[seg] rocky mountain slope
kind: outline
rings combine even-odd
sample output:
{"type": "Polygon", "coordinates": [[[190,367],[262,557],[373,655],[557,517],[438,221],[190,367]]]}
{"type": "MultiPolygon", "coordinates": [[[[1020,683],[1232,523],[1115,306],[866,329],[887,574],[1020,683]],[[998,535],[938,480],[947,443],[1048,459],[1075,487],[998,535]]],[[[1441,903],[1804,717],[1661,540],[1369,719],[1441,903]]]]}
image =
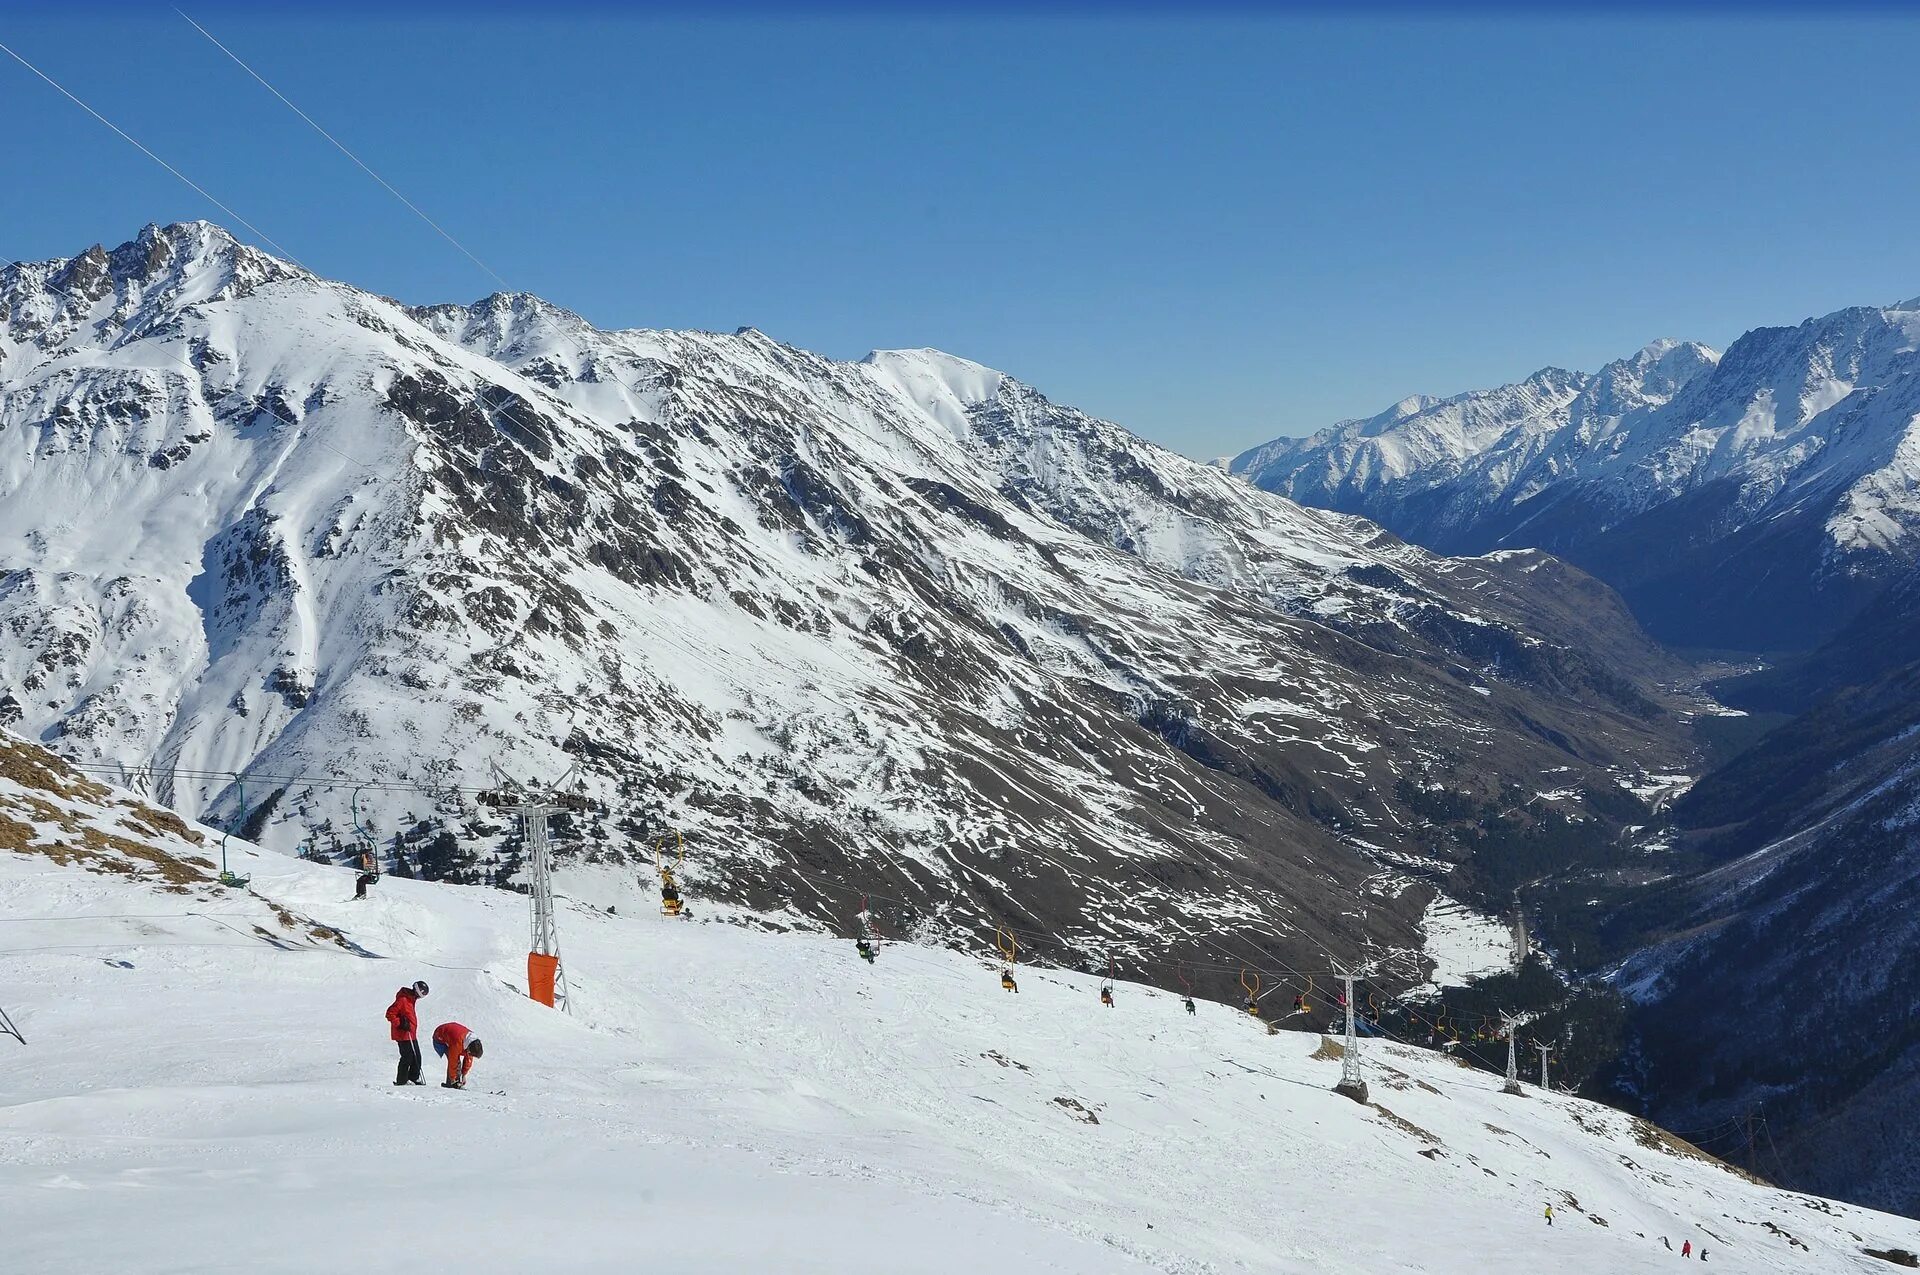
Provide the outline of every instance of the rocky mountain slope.
{"type": "Polygon", "coordinates": [[[1624,1084],[1653,1116],[1690,1130],[1720,1124],[1730,1155],[1749,1115],[1764,1120],[1765,1148],[1785,1182],[1909,1213],[1920,1211],[1913,1150],[1920,1127],[1913,1114],[1920,1089],[1920,928],[1913,919],[1920,907],[1920,669],[1911,637],[1920,631],[1920,592],[1910,588],[1892,592],[1783,679],[1762,682],[1758,694],[1823,692],[1823,699],[1703,780],[1673,807],[1675,853],[1699,863],[1615,910],[1610,922],[1615,942],[1637,950],[1615,977],[1639,1002],[1634,1019],[1638,1043],[1624,1084]],[[1889,630],[1906,635],[1889,651],[1879,639],[1889,630]]]}
{"type": "Polygon", "coordinates": [[[0,272],[0,715],[7,726],[282,850],[376,847],[391,866],[510,879],[512,834],[471,802],[495,762],[518,774],[573,772],[603,812],[564,828],[563,851],[602,870],[596,898],[632,904],[651,884],[632,859],[669,830],[685,833],[693,892],[844,926],[863,892],[889,899],[881,919],[978,937],[1002,921],[1063,960],[1181,952],[1219,971],[1256,956],[1374,951],[1414,976],[1431,881],[1474,895],[1472,847],[1419,836],[1411,792],[1489,793],[1551,781],[1598,823],[1620,819],[1618,783],[1676,767],[1684,746],[1667,687],[1685,671],[1643,636],[1609,589],[1538,553],[1444,560],[1351,517],[1301,508],[1060,405],[989,369],[931,351],[890,352],[843,364],[760,335],[600,330],[528,295],[417,309],[322,280],[198,223],[146,229],[131,243],[0,272]]]}
{"type": "Polygon", "coordinates": [[[1307,439],[1279,439],[1235,458],[1231,467],[1260,486],[1314,506],[1365,514],[1418,543],[1452,554],[1511,547],[1542,547],[1588,569],[1620,590],[1652,633],[1672,642],[1746,650],[1805,648],[1826,637],[1920,556],[1920,300],[1889,307],[1848,309],[1789,328],[1761,328],[1743,335],[1721,356],[1698,344],[1661,342],[1592,374],[1546,369],[1515,385],[1443,399],[1412,398],[1371,419],[1342,422],[1307,439]]]}

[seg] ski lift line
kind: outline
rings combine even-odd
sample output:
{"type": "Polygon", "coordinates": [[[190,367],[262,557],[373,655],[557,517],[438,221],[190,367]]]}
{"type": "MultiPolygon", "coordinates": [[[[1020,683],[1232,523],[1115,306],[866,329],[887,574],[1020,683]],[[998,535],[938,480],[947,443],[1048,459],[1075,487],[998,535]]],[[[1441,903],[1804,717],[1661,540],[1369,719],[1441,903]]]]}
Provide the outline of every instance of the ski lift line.
{"type": "MultiPolygon", "coordinates": [[[[144,773],[166,772],[176,778],[216,780],[222,779],[237,783],[249,778],[258,783],[302,784],[317,787],[398,792],[483,793],[491,789],[454,785],[436,785],[430,790],[420,781],[396,780],[358,780],[349,776],[268,776],[180,767],[141,767],[144,773]]],[[[1259,968],[1264,974],[1277,970],[1303,980],[1313,977],[1274,961],[1269,954],[1259,953],[1257,966],[1236,957],[1200,931],[1183,931],[1184,935],[1207,945],[1234,961],[1231,965],[1192,961],[1134,961],[1151,969],[1172,968],[1182,964],[1190,970],[1227,973],[1244,968],[1259,968]]],[[[910,908],[912,902],[870,890],[860,891],[847,882],[802,868],[791,852],[776,846],[793,861],[792,873],[817,885],[824,884],[910,908]]],[[[1041,947],[1055,946],[1066,953],[1076,953],[1079,947],[1050,927],[1009,892],[1006,899],[1038,926],[1040,934],[1051,941],[1041,947]]],[[[118,775],[126,768],[99,764],[74,764],[73,769],[118,775]]],[[[1025,850],[1066,872],[1064,866],[1038,850],[1025,850]]],[[[354,818],[355,831],[366,838],[355,811],[354,818]]],[[[1033,951],[1036,947],[1029,942],[1026,949],[1033,951]]],[[[903,878],[912,879],[901,869],[903,878]]]]}
{"type": "Polygon", "coordinates": [[[209,919],[227,916],[244,917],[248,913],[238,912],[212,913],[190,911],[190,912],[155,914],[77,914],[53,916],[14,916],[0,917],[0,923],[62,923],[83,921],[133,919],[142,920],[176,920],[191,917],[203,917],[209,919]]]}
{"type": "MultiPolygon", "coordinates": [[[[143,774],[167,773],[176,779],[226,780],[236,784],[250,778],[257,783],[299,784],[314,787],[395,792],[479,794],[491,789],[459,785],[438,784],[430,786],[421,781],[360,779],[350,776],[262,775],[194,768],[149,766],[139,768],[143,774]]],[[[1264,973],[1278,972],[1303,981],[1322,975],[1331,976],[1331,971],[1301,972],[1273,959],[1271,954],[1246,943],[1255,958],[1252,962],[1228,949],[1201,930],[1181,930],[1183,937],[1192,938],[1227,959],[1227,963],[1187,961],[1186,968],[1224,974],[1253,967],[1264,973]]],[[[1047,941],[1042,947],[1055,947],[1066,953],[1078,953],[1080,947],[1057,932],[1009,892],[1003,892],[1007,901],[1034,923],[1047,941]]],[[[817,884],[823,882],[854,894],[866,893],[871,897],[911,907],[911,902],[871,891],[861,891],[847,882],[805,870],[796,861],[790,871],[817,884]]],[[[73,769],[117,776],[124,775],[126,767],[75,763],[73,769]]],[[[1070,871],[1056,859],[1033,847],[1023,847],[1021,852],[1041,859],[1062,872],[1070,871]]],[[[1135,961],[1147,967],[1172,969],[1182,961],[1135,961]]],[[[956,860],[956,865],[978,877],[984,874],[956,860]]],[[[365,835],[355,816],[356,831],[365,835]]],[[[897,868],[908,882],[911,876],[897,868]]],[[[1227,874],[1239,879],[1229,868],[1227,874]]]]}
{"type": "Polygon", "coordinates": [[[246,228],[290,261],[304,270],[304,265],[271,238],[178,169],[125,131],[17,51],[4,43],[0,43],[0,49],[17,62],[175,177],[228,216],[246,228]]]}
{"type": "Polygon", "coordinates": [[[256,70],[197,21],[176,7],[177,14],[271,94],[278,99],[370,177],[432,229],[505,289],[511,292],[511,287],[503,277],[365,162],[343,143],[286,96],[256,70]]]}
{"type": "MultiPolygon", "coordinates": [[[[223,780],[233,783],[245,781],[261,784],[303,785],[324,788],[367,789],[384,792],[416,792],[429,796],[441,793],[476,795],[493,790],[485,787],[439,784],[429,784],[425,781],[361,779],[349,776],[275,775],[246,772],[220,771],[185,767],[143,766],[134,769],[148,775],[164,773],[176,779],[212,781],[223,780]]],[[[67,767],[81,772],[119,777],[127,774],[127,767],[109,764],[67,762],[67,767]]]]}

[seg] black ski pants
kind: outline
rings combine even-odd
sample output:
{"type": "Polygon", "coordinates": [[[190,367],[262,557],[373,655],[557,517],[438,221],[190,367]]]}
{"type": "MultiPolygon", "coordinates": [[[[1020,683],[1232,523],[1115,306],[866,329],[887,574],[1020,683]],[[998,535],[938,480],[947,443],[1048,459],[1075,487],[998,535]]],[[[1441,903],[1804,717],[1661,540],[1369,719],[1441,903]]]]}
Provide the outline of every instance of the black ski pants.
{"type": "Polygon", "coordinates": [[[417,1040],[410,1040],[397,1041],[400,1057],[395,1083],[407,1082],[422,1083],[422,1055],[417,1040]]]}

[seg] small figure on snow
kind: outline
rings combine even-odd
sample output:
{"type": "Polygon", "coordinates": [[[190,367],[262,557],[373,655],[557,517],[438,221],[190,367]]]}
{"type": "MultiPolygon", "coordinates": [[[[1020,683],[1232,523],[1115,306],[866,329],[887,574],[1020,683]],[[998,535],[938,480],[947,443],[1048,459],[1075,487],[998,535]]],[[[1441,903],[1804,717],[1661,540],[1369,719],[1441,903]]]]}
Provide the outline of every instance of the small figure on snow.
{"type": "Polygon", "coordinates": [[[1683,1258],[1690,1258],[1692,1248],[1690,1239],[1683,1242],[1680,1254],[1683,1258]]]}
{"type": "Polygon", "coordinates": [[[416,980],[412,985],[399,989],[393,1003],[385,1013],[390,1026],[390,1038],[398,1044],[400,1058],[394,1085],[421,1084],[422,1055],[418,1045],[417,1000],[428,993],[428,983],[416,980]]]}
{"type": "Polygon", "coordinates": [[[437,1055],[447,1060],[447,1079],[442,1087],[464,1088],[474,1060],[483,1056],[482,1041],[464,1026],[455,1022],[447,1022],[437,1027],[432,1034],[433,1047],[437,1055]]]}
{"type": "Polygon", "coordinates": [[[379,878],[371,851],[362,851],[359,874],[356,878],[355,900],[364,900],[368,886],[377,882],[379,878]]]}
{"type": "Polygon", "coordinates": [[[1546,1223],[1550,1228],[1553,1224],[1553,1210],[1550,1203],[1545,1206],[1544,1214],[1546,1223]]]}

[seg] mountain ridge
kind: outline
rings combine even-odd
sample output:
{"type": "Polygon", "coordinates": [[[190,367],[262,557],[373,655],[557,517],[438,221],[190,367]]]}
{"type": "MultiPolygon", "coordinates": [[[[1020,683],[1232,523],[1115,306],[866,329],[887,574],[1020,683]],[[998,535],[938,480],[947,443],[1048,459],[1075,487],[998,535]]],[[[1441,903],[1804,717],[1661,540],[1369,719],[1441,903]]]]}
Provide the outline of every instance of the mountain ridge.
{"type": "Polygon", "coordinates": [[[617,815],[569,830],[566,849],[640,875],[662,831],[689,833],[693,889],[840,925],[865,887],[910,899],[974,936],[1012,919],[1051,936],[1064,957],[1180,946],[1185,915],[1227,918],[1249,951],[1379,950],[1416,972],[1422,900],[1443,881],[1471,893],[1472,847],[1421,843],[1397,794],[1400,779],[1472,789],[1573,764],[1597,795],[1682,763],[1687,746],[1670,689],[1686,672],[1639,631],[1611,591],[1539,554],[1440,560],[1358,519],[1282,502],[965,360],[909,350],[836,363],[756,333],[602,332],[558,307],[508,293],[463,306],[410,307],[293,269],[198,223],[145,230],[124,249],[89,254],[87,291],[49,287],[73,260],[13,267],[0,282],[0,619],[17,641],[0,666],[0,717],[75,758],[156,774],[156,795],[278,846],[349,854],[365,843],[402,868],[447,834],[479,857],[458,870],[508,882],[518,869],[511,835],[428,780],[425,770],[576,772],[617,815]],[[244,783],[246,775],[421,778],[413,797],[312,783],[244,783]],[[827,895],[795,898],[793,868],[845,882],[827,895]]]}
{"type": "Polygon", "coordinates": [[[1658,342],[1591,375],[1546,369],[1522,382],[1334,425],[1303,440],[1281,439],[1240,454],[1230,467],[1256,484],[1308,503],[1371,516],[1402,535],[1445,553],[1479,553],[1502,547],[1541,547],[1592,571],[1622,591],[1654,634],[1680,644],[1756,650],[1812,646],[1839,626],[1920,555],[1920,310],[1854,306],[1792,327],[1754,328],[1720,355],[1690,342],[1658,342]]]}

